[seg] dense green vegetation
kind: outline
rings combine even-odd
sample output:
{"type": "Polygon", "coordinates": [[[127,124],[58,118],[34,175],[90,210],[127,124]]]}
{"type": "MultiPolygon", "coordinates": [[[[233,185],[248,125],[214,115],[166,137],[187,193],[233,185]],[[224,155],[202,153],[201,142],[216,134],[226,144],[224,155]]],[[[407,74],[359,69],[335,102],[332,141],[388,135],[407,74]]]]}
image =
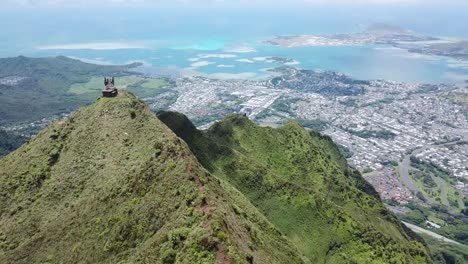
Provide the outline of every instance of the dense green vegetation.
{"type": "Polygon", "coordinates": [[[445,97],[453,102],[463,105],[468,105],[468,95],[465,93],[460,93],[452,92],[443,97],[445,97]]]}
{"type": "MultiPolygon", "coordinates": [[[[51,115],[74,111],[80,106],[90,103],[100,96],[95,91],[78,94],[69,92],[70,87],[74,84],[79,83],[86,83],[91,80],[91,76],[121,76],[128,75],[130,69],[140,64],[134,64],[123,66],[108,66],[88,64],[80,61],[61,56],[54,58],[28,58],[21,56],[20,57],[0,59],[0,78],[15,76],[27,78],[12,86],[0,85],[0,124],[29,121],[51,116],[51,115]]],[[[103,84],[98,87],[102,88],[103,84]]]]}
{"type": "Polygon", "coordinates": [[[447,237],[460,242],[466,245],[468,245],[468,221],[461,221],[453,220],[458,222],[458,225],[455,221],[455,224],[441,228],[438,232],[440,234],[447,237]]]}
{"type": "MultiPolygon", "coordinates": [[[[463,200],[463,195],[457,190],[452,186],[455,185],[460,181],[464,181],[464,179],[461,179],[452,175],[450,171],[448,171],[434,163],[430,162],[423,161],[414,156],[411,156],[411,166],[418,169],[421,174],[426,175],[424,179],[425,188],[431,188],[428,186],[433,184],[426,178],[432,176],[441,178],[444,182],[447,195],[447,200],[450,207],[458,212],[465,207],[463,200]]],[[[440,197],[434,191],[429,189],[425,189],[425,192],[433,197],[437,197],[436,200],[440,201],[440,197]]],[[[443,161],[447,163],[447,160],[443,161]]],[[[440,190],[437,191],[440,192],[440,190]]]]}
{"type": "Polygon", "coordinates": [[[351,158],[354,154],[349,148],[342,145],[338,145],[340,144],[337,145],[341,155],[346,159],[351,158]]]}
{"type": "Polygon", "coordinates": [[[296,103],[297,102],[301,100],[298,98],[292,98],[282,97],[278,99],[272,104],[271,108],[276,110],[277,111],[295,115],[294,114],[294,112],[290,109],[292,104],[296,103]]]}
{"type": "Polygon", "coordinates": [[[93,105],[79,110],[69,118],[56,122],[22,147],[0,160],[0,263],[223,263],[303,263],[307,261],[290,241],[259,212],[243,195],[227,183],[213,176],[200,165],[185,143],[155,117],[148,107],[134,97],[125,93],[116,98],[101,98],[93,105]]]}
{"type": "Polygon", "coordinates": [[[456,179],[454,178],[450,178],[451,174],[449,171],[445,170],[442,168],[431,162],[429,162],[423,161],[414,156],[411,156],[410,161],[411,159],[411,166],[427,174],[431,174],[433,175],[447,180],[453,184],[456,184],[456,179]]]}
{"type": "Polygon", "coordinates": [[[345,100],[341,100],[340,103],[346,106],[351,107],[358,107],[359,105],[359,101],[355,98],[348,98],[345,100]]]}
{"type": "Polygon", "coordinates": [[[431,261],[424,246],[419,242],[417,236],[402,226],[397,218],[385,208],[374,189],[362,177],[358,172],[349,168],[338,148],[330,138],[313,131],[308,132],[295,121],[277,129],[257,126],[245,117],[234,115],[229,116],[223,121],[215,124],[206,132],[197,131],[183,115],[161,112],[157,116],[170,127],[175,133],[186,141],[198,159],[210,172],[233,185],[240,191],[275,225],[288,236],[304,255],[314,263],[427,263],[431,261]]]}
{"type": "Polygon", "coordinates": [[[438,240],[427,235],[421,234],[421,235],[428,244],[435,264],[461,264],[468,263],[468,248],[450,243],[446,243],[438,240]]]}
{"type": "Polygon", "coordinates": [[[437,185],[430,175],[426,173],[424,173],[418,170],[411,170],[410,173],[413,178],[417,181],[421,181],[424,187],[427,188],[433,188],[437,187],[437,185]]]}
{"type": "MultiPolygon", "coordinates": [[[[115,85],[118,89],[123,90],[128,90],[135,94],[141,98],[149,97],[153,97],[157,95],[168,91],[168,88],[174,86],[173,82],[166,79],[150,79],[135,75],[127,76],[121,77],[115,80],[115,85]]],[[[77,95],[88,94],[93,97],[99,96],[101,91],[103,87],[103,82],[102,77],[92,77],[88,82],[84,83],[75,83],[70,87],[69,92],[77,95]]]]}
{"type": "Polygon", "coordinates": [[[348,132],[353,135],[363,138],[373,138],[388,139],[386,140],[392,139],[397,136],[393,132],[385,130],[362,130],[344,129],[348,132]]]}
{"type": "Polygon", "coordinates": [[[328,123],[318,119],[309,120],[303,119],[298,119],[297,122],[299,122],[304,128],[313,129],[318,131],[322,131],[326,129],[328,127],[328,123]]]}
{"type": "Polygon", "coordinates": [[[0,130],[0,157],[1,157],[16,149],[26,142],[27,138],[21,136],[6,132],[7,131],[0,130]]]}
{"type": "Polygon", "coordinates": [[[433,229],[432,231],[461,243],[468,245],[468,218],[461,213],[455,213],[450,212],[448,207],[439,204],[435,204],[429,207],[414,203],[410,203],[406,206],[412,211],[404,215],[399,216],[406,221],[426,228],[426,220],[434,222],[440,225],[441,229],[433,229]]]}

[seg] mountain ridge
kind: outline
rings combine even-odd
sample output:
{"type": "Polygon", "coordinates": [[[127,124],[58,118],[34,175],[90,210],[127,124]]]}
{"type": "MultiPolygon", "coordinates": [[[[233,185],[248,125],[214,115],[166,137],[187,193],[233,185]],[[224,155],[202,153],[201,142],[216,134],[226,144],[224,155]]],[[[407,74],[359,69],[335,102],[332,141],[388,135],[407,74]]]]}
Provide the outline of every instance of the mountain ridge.
{"type": "Polygon", "coordinates": [[[146,105],[131,95],[125,93],[116,98],[100,98],[94,105],[80,109],[69,118],[55,123],[43,131],[27,144],[0,160],[0,263],[76,263],[80,262],[93,263],[141,262],[146,263],[252,263],[260,260],[275,263],[291,260],[296,263],[308,262],[288,240],[236,190],[207,172],[197,161],[183,141],[153,115],[146,105]]]}
{"type": "Polygon", "coordinates": [[[330,138],[304,129],[295,121],[277,129],[259,127],[245,117],[232,115],[214,125],[206,132],[198,131],[183,114],[162,112],[155,115],[145,104],[129,93],[121,93],[117,98],[100,98],[93,105],[82,108],[69,117],[54,123],[20,148],[0,160],[0,263],[115,263],[119,262],[170,263],[431,263],[425,246],[417,241],[417,237],[403,228],[396,217],[384,208],[374,189],[349,167],[330,138]]]}
{"type": "MultiPolygon", "coordinates": [[[[375,189],[363,179],[359,172],[350,168],[337,147],[329,137],[314,131],[307,131],[298,123],[293,121],[279,128],[259,127],[242,115],[232,115],[217,123],[206,131],[191,132],[191,138],[183,138],[188,133],[180,133],[180,128],[189,123],[179,114],[160,112],[157,116],[186,141],[199,160],[209,171],[230,183],[239,190],[274,224],[292,240],[304,254],[314,263],[399,263],[430,263],[431,260],[420,238],[401,224],[397,218],[384,207],[375,189]]],[[[188,131],[193,130],[193,126],[183,130],[188,131]]]]}

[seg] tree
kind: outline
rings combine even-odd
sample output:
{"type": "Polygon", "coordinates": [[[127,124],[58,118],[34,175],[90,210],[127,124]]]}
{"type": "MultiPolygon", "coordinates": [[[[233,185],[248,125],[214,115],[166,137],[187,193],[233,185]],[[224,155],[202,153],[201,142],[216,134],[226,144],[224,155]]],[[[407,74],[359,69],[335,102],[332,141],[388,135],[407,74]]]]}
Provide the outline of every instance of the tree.
{"type": "Polygon", "coordinates": [[[420,164],[421,161],[415,156],[411,155],[410,158],[411,163],[418,164],[420,164]]]}
{"type": "Polygon", "coordinates": [[[464,209],[462,209],[461,212],[463,214],[466,216],[468,216],[468,209],[466,208],[464,209]]]}
{"type": "Polygon", "coordinates": [[[423,193],[419,191],[416,193],[416,197],[423,201],[423,202],[427,202],[426,196],[425,198],[423,194],[423,193]]]}

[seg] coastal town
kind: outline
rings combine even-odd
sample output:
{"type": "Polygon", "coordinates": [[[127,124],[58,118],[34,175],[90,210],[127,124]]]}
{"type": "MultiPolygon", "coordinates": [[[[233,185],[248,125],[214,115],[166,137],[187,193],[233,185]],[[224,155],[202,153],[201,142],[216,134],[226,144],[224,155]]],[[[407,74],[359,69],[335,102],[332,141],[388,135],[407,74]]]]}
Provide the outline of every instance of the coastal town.
{"type": "Polygon", "coordinates": [[[0,85],[10,86],[14,86],[25,79],[26,79],[26,77],[16,76],[7,76],[9,77],[0,78],[0,85]]]}
{"type": "MultiPolygon", "coordinates": [[[[209,116],[207,123],[221,119],[225,113],[246,112],[250,118],[266,125],[279,125],[288,119],[298,118],[306,120],[319,120],[327,124],[327,128],[322,132],[331,136],[336,142],[345,146],[352,150],[354,154],[348,161],[358,169],[369,168],[373,170],[381,169],[391,161],[397,161],[415,149],[425,146],[435,146],[417,156],[434,162],[443,168],[449,170],[457,177],[468,177],[466,149],[465,145],[457,145],[450,150],[446,146],[441,153],[439,145],[445,142],[462,142],[466,139],[468,123],[466,107],[441,98],[441,93],[458,91],[456,87],[444,85],[430,85],[408,84],[381,80],[372,81],[365,85],[357,84],[355,90],[364,89],[366,93],[348,96],[331,96],[326,92],[305,91],[303,82],[298,88],[283,88],[286,84],[271,87],[269,81],[233,80],[212,80],[200,77],[178,79],[176,89],[180,95],[170,109],[174,111],[179,111],[194,119],[209,116]],[[274,104],[279,101],[286,102],[287,107],[277,109],[274,104]],[[444,159],[450,160],[449,164],[443,164],[444,159]]],[[[326,87],[344,87],[343,82],[329,79],[326,87]]],[[[331,77],[325,72],[323,79],[331,77]]],[[[201,126],[205,124],[196,123],[201,126]]]]}
{"type": "MultiPolygon", "coordinates": [[[[437,85],[413,84],[382,80],[361,81],[336,72],[301,70],[287,66],[271,70],[277,76],[263,80],[252,80],[246,79],[232,80],[212,79],[205,77],[174,77],[174,86],[157,96],[142,98],[153,111],[168,110],[180,112],[188,116],[200,130],[207,129],[215,122],[232,113],[241,113],[260,124],[266,126],[280,126],[292,119],[297,120],[308,129],[317,129],[329,136],[346,151],[349,164],[364,173],[365,177],[377,189],[384,200],[394,200],[404,204],[414,199],[418,189],[414,180],[409,174],[412,165],[402,163],[412,157],[434,165],[458,180],[451,186],[460,191],[461,195],[468,196],[468,109],[461,99],[468,94],[467,88],[454,85],[437,85]]],[[[52,122],[69,114],[65,113],[60,116],[51,117],[25,124],[12,125],[1,129],[30,137],[52,122]]],[[[18,79],[11,79],[1,81],[13,82],[18,79]]]]}
{"type": "MultiPolygon", "coordinates": [[[[468,179],[468,130],[468,113],[466,105],[456,103],[448,94],[467,94],[467,88],[447,85],[410,84],[383,80],[365,81],[353,80],[343,75],[332,72],[304,72],[300,74],[292,68],[277,70],[290,75],[270,80],[218,80],[201,77],[180,78],[175,88],[180,96],[174,104],[170,106],[170,110],[182,112],[192,119],[200,129],[206,129],[229,113],[244,113],[251,119],[265,126],[279,126],[291,119],[314,120],[323,124],[322,132],[332,137],[334,141],[353,153],[348,159],[349,164],[363,172],[373,172],[368,180],[376,187],[384,198],[393,199],[406,203],[416,195],[404,186],[395,167],[407,156],[414,154],[417,158],[435,165],[446,171],[452,176],[461,179],[468,179]]],[[[468,196],[468,188],[461,180],[454,186],[468,196]]]]}

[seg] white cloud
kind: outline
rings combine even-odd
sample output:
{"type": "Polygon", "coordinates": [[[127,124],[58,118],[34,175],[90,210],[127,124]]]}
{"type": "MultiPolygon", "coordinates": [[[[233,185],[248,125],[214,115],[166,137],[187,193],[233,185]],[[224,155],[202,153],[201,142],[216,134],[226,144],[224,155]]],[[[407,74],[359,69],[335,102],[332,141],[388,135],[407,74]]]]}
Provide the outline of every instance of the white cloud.
{"type": "Polygon", "coordinates": [[[226,5],[235,4],[248,5],[269,4],[282,5],[307,3],[310,4],[344,4],[348,5],[359,4],[424,4],[453,4],[466,3],[466,0],[450,0],[449,3],[445,0],[286,0],[283,1],[279,0],[274,1],[270,0],[0,0],[0,6],[64,6],[108,6],[131,5],[184,5],[226,5]]]}
{"type": "Polygon", "coordinates": [[[397,4],[406,3],[425,2],[431,2],[431,0],[424,0],[426,1],[420,0],[304,0],[304,2],[309,3],[329,3],[350,4],[397,4]]]}
{"type": "Polygon", "coordinates": [[[213,64],[215,64],[214,62],[206,61],[198,61],[200,62],[196,62],[192,64],[191,65],[192,68],[196,68],[203,67],[213,64]]]}
{"type": "Polygon", "coordinates": [[[197,56],[202,59],[213,58],[217,58],[222,59],[233,58],[237,57],[237,55],[231,54],[201,54],[197,56]]]}
{"type": "Polygon", "coordinates": [[[37,47],[37,49],[44,50],[77,50],[81,49],[98,50],[106,50],[129,49],[142,49],[146,48],[142,45],[130,43],[118,42],[98,42],[94,43],[84,43],[66,44],[62,44],[42,46],[37,47]]]}
{"type": "Polygon", "coordinates": [[[225,50],[226,52],[237,53],[251,53],[256,52],[258,51],[254,48],[245,46],[237,46],[239,47],[234,47],[226,49],[225,50]]]}
{"type": "Polygon", "coordinates": [[[255,62],[249,59],[238,59],[235,61],[246,63],[253,63],[255,62]]]}
{"type": "Polygon", "coordinates": [[[228,65],[224,64],[220,64],[216,66],[219,68],[232,68],[236,66],[234,65],[228,65]]]}
{"type": "Polygon", "coordinates": [[[114,65],[116,64],[109,61],[102,60],[102,58],[89,59],[85,58],[70,56],[66,56],[69,58],[82,61],[82,62],[99,65],[114,65]]]}
{"type": "Polygon", "coordinates": [[[292,61],[284,63],[284,65],[293,66],[294,65],[298,65],[301,63],[299,61],[295,60],[292,61]]]}

